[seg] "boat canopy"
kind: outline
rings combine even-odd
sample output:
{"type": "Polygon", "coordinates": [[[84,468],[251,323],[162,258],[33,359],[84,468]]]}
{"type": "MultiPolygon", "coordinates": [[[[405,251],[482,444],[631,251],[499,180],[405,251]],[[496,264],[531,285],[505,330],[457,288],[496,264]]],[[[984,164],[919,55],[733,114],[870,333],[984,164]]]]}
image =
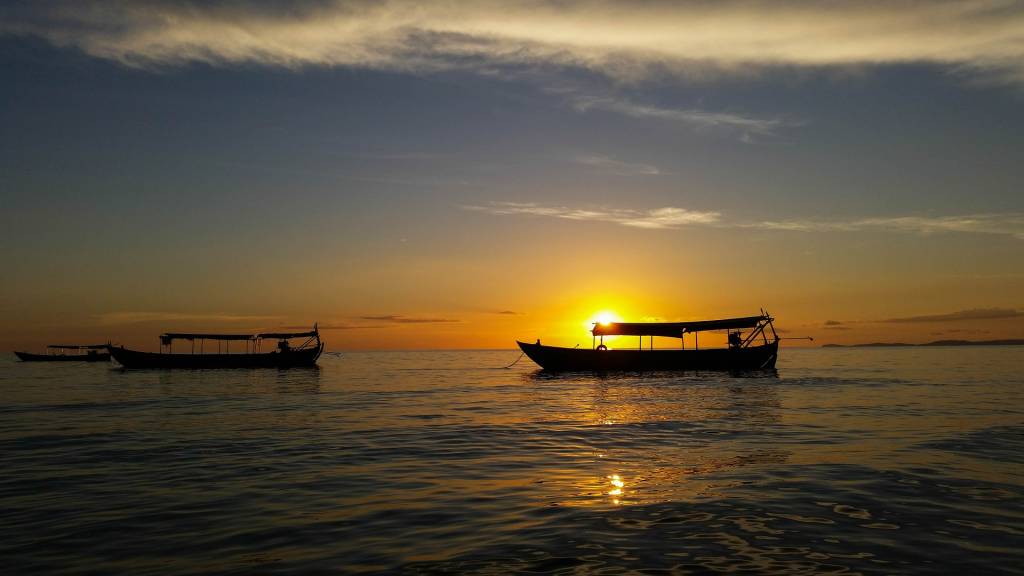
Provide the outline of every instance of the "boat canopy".
{"type": "Polygon", "coordinates": [[[255,334],[219,334],[197,333],[165,333],[160,336],[161,341],[165,344],[169,344],[174,340],[207,340],[230,341],[243,341],[265,339],[283,339],[307,337],[318,337],[318,332],[316,328],[311,331],[291,333],[275,332],[255,334]]]}
{"type": "Polygon", "coordinates": [[[96,350],[103,349],[107,348],[107,344],[100,344],[96,345],[48,345],[47,348],[52,349],[67,349],[90,350],[96,350]]]}
{"type": "Polygon", "coordinates": [[[252,334],[214,334],[192,333],[165,333],[160,336],[161,341],[168,343],[175,339],[192,340],[215,340],[228,341],[251,340],[254,338],[252,334]]]}
{"type": "Polygon", "coordinates": [[[291,333],[285,333],[277,332],[256,334],[256,338],[277,339],[285,339],[307,337],[313,337],[318,336],[318,331],[314,330],[314,331],[291,333]]]}
{"type": "Polygon", "coordinates": [[[661,323],[624,323],[620,322],[602,323],[596,323],[591,333],[596,336],[613,335],[636,336],[655,336],[681,338],[685,332],[696,332],[714,330],[725,330],[756,327],[762,322],[772,320],[767,316],[753,316],[747,317],[713,320],[685,322],[661,323]]]}

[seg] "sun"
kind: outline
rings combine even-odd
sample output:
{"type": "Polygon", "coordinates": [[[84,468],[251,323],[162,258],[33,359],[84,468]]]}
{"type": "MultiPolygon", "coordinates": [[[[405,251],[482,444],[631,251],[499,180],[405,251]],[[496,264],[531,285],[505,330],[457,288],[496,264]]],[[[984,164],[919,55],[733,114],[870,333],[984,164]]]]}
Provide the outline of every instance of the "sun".
{"type": "Polygon", "coordinates": [[[596,323],[607,325],[614,322],[621,322],[623,318],[613,311],[607,310],[601,310],[591,315],[591,317],[583,324],[589,332],[596,323]]]}

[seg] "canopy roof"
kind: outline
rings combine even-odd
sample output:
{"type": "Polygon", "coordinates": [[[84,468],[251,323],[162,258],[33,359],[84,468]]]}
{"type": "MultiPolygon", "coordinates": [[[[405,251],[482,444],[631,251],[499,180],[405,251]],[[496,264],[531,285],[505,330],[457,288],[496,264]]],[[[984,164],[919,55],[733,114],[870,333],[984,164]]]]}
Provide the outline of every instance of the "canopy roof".
{"type": "Polygon", "coordinates": [[[623,323],[619,322],[605,323],[595,323],[592,333],[596,336],[611,335],[681,337],[684,332],[697,332],[701,331],[735,329],[756,327],[760,322],[771,319],[766,316],[751,316],[738,318],[685,322],[663,323],[623,323]]]}
{"type": "Polygon", "coordinates": [[[194,340],[198,339],[235,341],[236,340],[250,340],[255,337],[250,334],[215,334],[193,333],[165,333],[160,336],[161,340],[166,341],[177,339],[194,340]]]}
{"type": "Polygon", "coordinates": [[[107,344],[98,344],[96,345],[48,345],[47,348],[54,349],[79,349],[94,350],[103,349],[107,348],[107,344]]]}
{"type": "Polygon", "coordinates": [[[257,335],[258,338],[278,339],[282,339],[306,337],[313,337],[318,335],[318,331],[314,331],[291,333],[271,332],[273,333],[262,333],[257,335]]]}
{"type": "Polygon", "coordinates": [[[193,340],[213,340],[228,341],[251,340],[264,338],[273,339],[283,339],[318,336],[318,331],[314,329],[313,331],[290,333],[292,332],[274,332],[255,334],[220,334],[198,333],[166,333],[161,335],[160,339],[166,343],[176,339],[193,340]]]}

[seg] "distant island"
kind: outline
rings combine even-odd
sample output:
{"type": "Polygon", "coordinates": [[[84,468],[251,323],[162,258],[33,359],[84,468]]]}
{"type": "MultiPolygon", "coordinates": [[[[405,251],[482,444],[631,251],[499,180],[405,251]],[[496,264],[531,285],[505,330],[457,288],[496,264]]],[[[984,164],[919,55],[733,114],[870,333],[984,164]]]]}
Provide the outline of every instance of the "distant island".
{"type": "Polygon", "coordinates": [[[853,347],[907,347],[930,346],[1001,346],[1024,345],[1024,339],[1004,339],[1002,340],[974,341],[962,340],[941,340],[920,344],[880,342],[848,345],[836,344],[825,344],[821,346],[824,348],[853,347]]]}

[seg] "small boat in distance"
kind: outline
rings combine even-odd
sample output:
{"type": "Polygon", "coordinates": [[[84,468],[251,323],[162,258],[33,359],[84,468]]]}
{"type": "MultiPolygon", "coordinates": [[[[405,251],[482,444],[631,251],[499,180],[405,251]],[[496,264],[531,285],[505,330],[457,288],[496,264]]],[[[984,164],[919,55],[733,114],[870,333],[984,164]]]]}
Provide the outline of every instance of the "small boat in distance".
{"type": "Polygon", "coordinates": [[[276,332],[252,334],[165,333],[160,336],[160,352],[145,352],[110,346],[108,350],[115,360],[125,368],[180,368],[195,369],[218,368],[283,368],[315,366],[317,360],[323,351],[324,343],[320,340],[317,324],[309,332],[276,332]],[[172,346],[175,340],[191,341],[190,351],[185,353],[175,353],[172,346]],[[276,350],[266,352],[261,351],[262,341],[268,339],[277,341],[276,350]],[[244,342],[245,351],[231,353],[231,342],[244,342]],[[216,342],[218,351],[206,353],[206,341],[216,342]],[[291,339],[305,339],[296,347],[291,347],[291,339]]]}
{"type": "Polygon", "coordinates": [[[112,356],[106,351],[108,344],[101,344],[97,345],[47,345],[47,354],[37,354],[15,351],[15,355],[22,361],[29,362],[79,361],[90,362],[108,362],[112,356]],[[68,351],[84,351],[84,353],[68,353],[68,351]]]}
{"type": "Polygon", "coordinates": [[[625,371],[657,371],[718,370],[735,371],[773,369],[777,359],[779,338],[773,327],[773,318],[763,311],[760,316],[688,322],[650,323],[596,322],[591,330],[594,340],[592,349],[568,348],[542,345],[539,340],[533,344],[516,341],[524,354],[545,370],[555,372],[589,371],[596,372],[625,371]],[[698,332],[724,330],[728,332],[728,347],[699,349],[698,332]],[[640,336],[640,347],[628,349],[609,349],[604,343],[604,336],[640,336]],[[680,339],[680,349],[653,349],[654,336],[680,339]],[[694,333],[694,348],[685,350],[683,336],[690,333],[694,333]],[[643,339],[650,336],[650,349],[643,350],[643,339]],[[752,329],[745,337],[741,329],[752,329]]]}

